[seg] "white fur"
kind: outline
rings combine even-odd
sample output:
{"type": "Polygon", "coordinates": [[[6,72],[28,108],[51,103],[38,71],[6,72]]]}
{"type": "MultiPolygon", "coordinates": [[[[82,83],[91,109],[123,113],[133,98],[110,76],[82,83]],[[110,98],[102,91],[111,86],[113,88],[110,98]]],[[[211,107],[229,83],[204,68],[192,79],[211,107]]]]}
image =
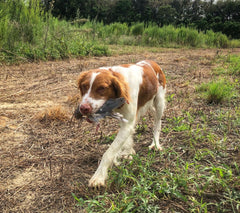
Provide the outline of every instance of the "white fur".
{"type": "Polygon", "coordinates": [[[87,103],[91,105],[92,107],[92,112],[94,113],[103,105],[106,100],[102,99],[97,99],[99,100],[93,99],[94,98],[90,97],[90,93],[92,88],[92,86],[96,78],[96,76],[100,74],[101,73],[92,73],[91,80],[90,79],[90,84],[88,92],[83,96],[81,104],[83,104],[87,103]]]}
{"type": "MultiPolygon", "coordinates": [[[[104,186],[107,178],[108,169],[114,164],[119,164],[119,159],[122,157],[131,157],[132,154],[136,154],[133,148],[133,139],[132,137],[137,119],[141,116],[150,108],[154,108],[154,116],[155,118],[153,134],[154,135],[152,144],[149,147],[150,149],[155,148],[159,150],[163,150],[159,142],[159,138],[161,127],[161,119],[162,115],[165,105],[164,99],[166,90],[160,85],[156,94],[152,99],[153,100],[148,101],[144,107],[140,108],[138,112],[137,111],[138,94],[140,89],[140,86],[143,80],[143,67],[135,65],[131,65],[131,66],[127,68],[119,66],[110,67],[112,71],[120,73],[125,77],[126,82],[128,82],[130,89],[130,94],[131,100],[129,104],[125,104],[122,108],[118,109],[117,112],[121,113],[128,122],[120,122],[120,129],[115,139],[103,156],[99,166],[95,173],[89,182],[89,186],[94,187],[104,186]]],[[[99,100],[91,100],[92,103],[96,101],[97,104],[99,100]]],[[[148,64],[147,62],[139,62],[141,63],[148,64]]],[[[89,100],[89,94],[88,96],[88,102],[89,100]]]]}

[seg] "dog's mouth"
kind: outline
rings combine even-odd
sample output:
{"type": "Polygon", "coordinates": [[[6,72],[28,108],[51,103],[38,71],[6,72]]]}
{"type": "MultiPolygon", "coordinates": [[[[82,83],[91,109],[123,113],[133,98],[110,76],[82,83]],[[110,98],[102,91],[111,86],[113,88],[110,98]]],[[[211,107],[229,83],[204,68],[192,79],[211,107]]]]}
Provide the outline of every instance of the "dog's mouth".
{"type": "Polygon", "coordinates": [[[93,123],[94,122],[92,118],[94,114],[84,115],[81,113],[79,106],[75,109],[73,116],[74,114],[74,117],[78,120],[85,118],[86,118],[86,121],[90,123],[93,123]]]}
{"type": "Polygon", "coordinates": [[[86,118],[87,122],[92,123],[97,123],[102,119],[108,116],[108,117],[112,117],[122,121],[126,122],[126,121],[121,114],[117,113],[114,113],[113,110],[122,107],[126,102],[127,101],[123,98],[119,98],[115,99],[110,99],[105,102],[96,112],[88,114],[83,115],[81,112],[79,107],[78,106],[74,113],[74,117],[77,119],[80,119],[86,116],[86,118]]]}

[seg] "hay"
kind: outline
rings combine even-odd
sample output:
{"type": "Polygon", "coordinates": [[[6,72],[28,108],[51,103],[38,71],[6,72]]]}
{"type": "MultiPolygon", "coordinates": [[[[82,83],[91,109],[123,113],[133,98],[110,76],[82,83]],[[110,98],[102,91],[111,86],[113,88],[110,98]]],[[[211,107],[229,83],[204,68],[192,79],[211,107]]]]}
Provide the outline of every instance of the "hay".
{"type": "Polygon", "coordinates": [[[36,121],[38,121],[42,123],[47,122],[47,123],[49,122],[58,121],[63,122],[69,120],[70,118],[69,114],[66,109],[65,110],[62,106],[58,105],[59,106],[53,106],[37,113],[33,118],[36,121]]]}

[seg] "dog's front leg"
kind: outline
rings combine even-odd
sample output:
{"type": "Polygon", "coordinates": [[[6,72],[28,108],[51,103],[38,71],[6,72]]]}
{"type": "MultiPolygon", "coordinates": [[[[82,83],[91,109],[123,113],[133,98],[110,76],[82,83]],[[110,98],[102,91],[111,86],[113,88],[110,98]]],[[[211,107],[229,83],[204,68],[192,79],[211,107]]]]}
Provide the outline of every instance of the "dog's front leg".
{"type": "Polygon", "coordinates": [[[100,164],[94,175],[92,177],[89,182],[89,186],[92,187],[97,187],[104,186],[107,178],[108,169],[111,167],[116,156],[119,152],[124,144],[124,143],[128,138],[128,137],[132,135],[134,130],[134,122],[131,123],[123,124],[118,133],[115,139],[111,145],[108,149],[104,154],[103,156],[100,164]]]}

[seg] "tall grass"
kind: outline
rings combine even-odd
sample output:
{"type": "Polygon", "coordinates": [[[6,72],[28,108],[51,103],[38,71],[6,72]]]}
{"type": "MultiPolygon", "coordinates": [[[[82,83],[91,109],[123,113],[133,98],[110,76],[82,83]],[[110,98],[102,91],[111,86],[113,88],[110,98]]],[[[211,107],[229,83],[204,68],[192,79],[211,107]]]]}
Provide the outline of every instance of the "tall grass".
{"type": "Polygon", "coordinates": [[[221,33],[215,33],[211,30],[207,31],[206,33],[198,31],[198,30],[186,27],[177,28],[171,25],[160,27],[154,24],[144,27],[144,23],[137,23],[127,27],[126,23],[116,23],[108,25],[104,25],[103,23],[97,23],[87,22],[83,28],[87,27],[93,29],[95,37],[96,37],[106,44],[115,44],[122,45],[120,44],[135,45],[149,46],[170,47],[197,47],[201,48],[212,47],[222,48],[235,47],[240,47],[240,40],[234,40],[233,42],[227,38],[227,36],[221,33]]]}
{"type": "Polygon", "coordinates": [[[88,40],[88,35],[77,26],[63,20],[61,21],[53,17],[50,12],[45,12],[41,6],[41,0],[35,0],[29,1],[17,0],[15,1],[7,0],[5,1],[0,1],[0,61],[33,60],[41,59],[42,60],[64,58],[79,55],[105,55],[109,54],[107,47],[98,44],[97,41],[88,40]]]}

